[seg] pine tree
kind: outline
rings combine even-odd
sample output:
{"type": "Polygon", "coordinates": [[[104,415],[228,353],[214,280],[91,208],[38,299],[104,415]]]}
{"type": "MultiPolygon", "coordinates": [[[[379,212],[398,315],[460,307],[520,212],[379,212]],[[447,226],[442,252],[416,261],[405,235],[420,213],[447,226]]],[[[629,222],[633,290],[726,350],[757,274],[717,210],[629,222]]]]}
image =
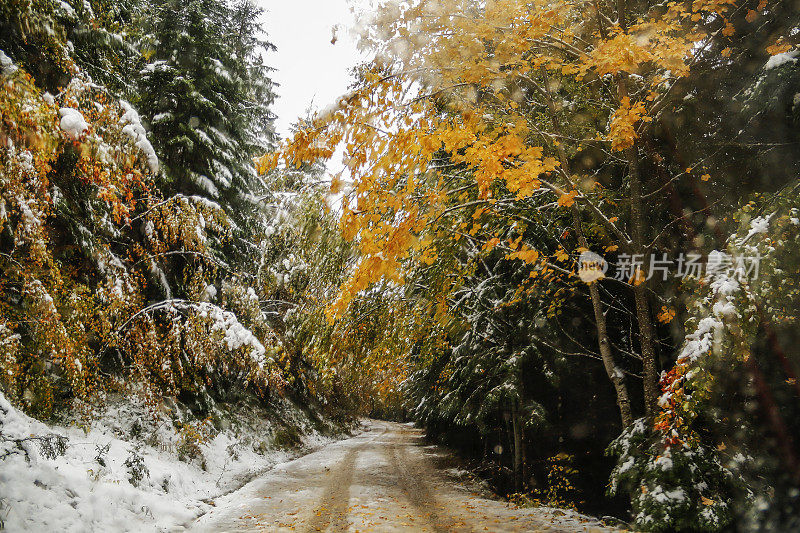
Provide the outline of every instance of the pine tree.
{"type": "Polygon", "coordinates": [[[263,186],[253,169],[251,157],[270,144],[274,135],[272,128],[273,117],[267,108],[273,99],[272,86],[259,52],[272,46],[259,40],[260,26],[254,21],[260,10],[247,1],[231,6],[219,0],[194,0],[188,3],[166,0],[155,7],[156,20],[152,31],[153,52],[139,79],[141,113],[150,123],[156,147],[162,157],[169,189],[173,192],[200,196],[219,203],[238,224],[248,224],[247,214],[253,212],[257,204],[255,192],[263,186]]]}

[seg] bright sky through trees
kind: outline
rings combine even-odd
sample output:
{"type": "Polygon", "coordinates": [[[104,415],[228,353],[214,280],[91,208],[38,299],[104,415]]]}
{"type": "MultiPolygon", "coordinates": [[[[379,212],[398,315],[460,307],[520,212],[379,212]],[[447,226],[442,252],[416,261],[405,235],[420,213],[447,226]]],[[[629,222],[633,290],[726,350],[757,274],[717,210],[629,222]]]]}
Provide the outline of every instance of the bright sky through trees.
{"type": "Polygon", "coordinates": [[[358,63],[360,56],[349,30],[354,24],[354,18],[350,12],[348,0],[295,0],[289,1],[259,0],[259,4],[267,11],[263,17],[269,40],[277,46],[277,53],[269,54],[265,61],[276,70],[273,79],[280,85],[277,91],[279,97],[272,108],[277,116],[276,127],[281,136],[287,136],[291,125],[298,117],[303,116],[312,100],[315,108],[323,108],[331,104],[335,98],[346,91],[350,80],[349,69],[358,63]],[[332,45],[332,27],[338,25],[337,41],[332,45]]]}

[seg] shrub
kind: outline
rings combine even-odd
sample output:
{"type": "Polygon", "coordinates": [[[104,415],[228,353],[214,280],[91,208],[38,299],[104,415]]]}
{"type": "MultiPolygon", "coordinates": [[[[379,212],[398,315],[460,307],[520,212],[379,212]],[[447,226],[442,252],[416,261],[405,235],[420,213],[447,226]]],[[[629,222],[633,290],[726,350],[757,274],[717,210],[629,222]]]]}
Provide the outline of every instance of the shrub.
{"type": "Polygon", "coordinates": [[[131,450],[128,457],[124,463],[124,465],[128,472],[128,481],[134,486],[138,486],[145,477],[149,477],[149,470],[146,465],[142,456],[138,454],[135,450],[131,450]]]}

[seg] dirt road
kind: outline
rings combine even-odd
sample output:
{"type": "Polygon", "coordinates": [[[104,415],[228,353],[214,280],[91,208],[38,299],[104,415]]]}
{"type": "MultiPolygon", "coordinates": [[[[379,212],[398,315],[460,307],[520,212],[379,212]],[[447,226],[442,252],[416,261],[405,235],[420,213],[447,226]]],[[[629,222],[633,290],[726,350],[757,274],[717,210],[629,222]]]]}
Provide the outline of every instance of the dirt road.
{"type": "Polygon", "coordinates": [[[545,508],[517,509],[505,503],[471,492],[438,466],[444,453],[436,446],[423,446],[421,431],[403,424],[371,421],[367,431],[355,437],[326,446],[311,454],[281,465],[241,489],[215,502],[216,507],[197,521],[192,530],[200,532],[252,531],[282,532],[286,531],[311,532],[448,532],[611,531],[595,521],[572,512],[545,508]]]}

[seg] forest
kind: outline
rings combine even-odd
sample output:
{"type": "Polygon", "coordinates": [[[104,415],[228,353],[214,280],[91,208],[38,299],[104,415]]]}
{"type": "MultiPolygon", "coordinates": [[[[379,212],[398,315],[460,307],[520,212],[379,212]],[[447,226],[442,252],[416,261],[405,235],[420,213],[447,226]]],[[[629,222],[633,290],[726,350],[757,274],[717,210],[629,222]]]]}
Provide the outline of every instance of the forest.
{"type": "Polygon", "coordinates": [[[446,452],[468,482],[492,495],[474,505],[489,515],[501,501],[493,531],[532,531],[546,523],[565,531],[584,531],[566,518],[610,531],[799,531],[800,521],[800,4],[797,0],[391,0],[357,3],[359,47],[369,58],[352,70],[350,90],[331,104],[296,118],[289,136],[276,133],[274,103],[282,92],[268,58],[279,53],[263,27],[271,3],[248,0],[0,0],[0,528],[17,531],[228,531],[224,510],[246,502],[247,488],[304,456],[335,457],[320,475],[334,473],[313,514],[298,521],[286,509],[249,507],[263,531],[470,531],[482,528],[447,490],[417,440],[446,452]],[[418,514],[402,526],[357,521],[352,508],[396,499],[359,495],[360,461],[386,468],[418,514]],[[508,508],[540,525],[514,526],[508,508]]]}

